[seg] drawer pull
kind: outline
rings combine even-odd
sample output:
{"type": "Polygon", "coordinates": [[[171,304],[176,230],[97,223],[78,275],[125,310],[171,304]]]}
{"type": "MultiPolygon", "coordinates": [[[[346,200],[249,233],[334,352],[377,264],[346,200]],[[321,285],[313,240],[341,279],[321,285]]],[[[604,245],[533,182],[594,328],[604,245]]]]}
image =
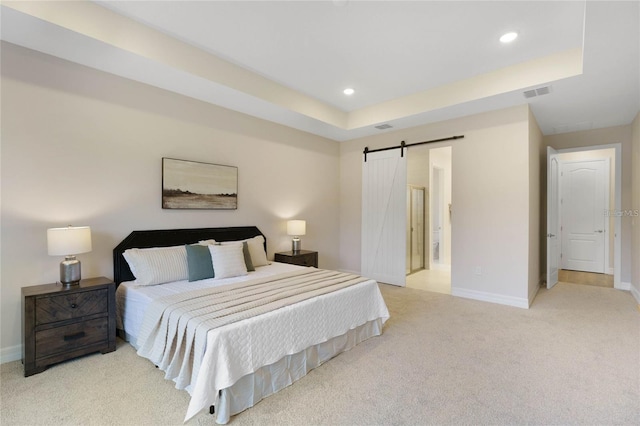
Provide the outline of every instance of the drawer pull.
{"type": "Polygon", "coordinates": [[[69,306],[73,309],[76,309],[77,308],[77,304],[73,303],[69,306]]]}
{"type": "Polygon", "coordinates": [[[85,332],[83,331],[73,334],[64,336],[64,341],[71,341],[79,339],[85,336],[85,332]]]}

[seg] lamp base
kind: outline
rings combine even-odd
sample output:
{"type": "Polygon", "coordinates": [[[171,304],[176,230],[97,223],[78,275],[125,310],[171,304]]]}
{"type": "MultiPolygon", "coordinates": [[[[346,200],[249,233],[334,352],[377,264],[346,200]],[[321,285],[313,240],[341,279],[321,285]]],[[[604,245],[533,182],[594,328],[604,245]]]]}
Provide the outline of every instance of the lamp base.
{"type": "Polygon", "coordinates": [[[300,238],[296,237],[295,236],[292,240],[292,251],[295,252],[299,252],[301,249],[301,242],[300,238]]]}
{"type": "Polygon", "coordinates": [[[75,256],[66,256],[64,261],[60,262],[60,281],[62,285],[67,286],[79,285],[81,277],[81,264],[79,260],[77,260],[75,256]]]}

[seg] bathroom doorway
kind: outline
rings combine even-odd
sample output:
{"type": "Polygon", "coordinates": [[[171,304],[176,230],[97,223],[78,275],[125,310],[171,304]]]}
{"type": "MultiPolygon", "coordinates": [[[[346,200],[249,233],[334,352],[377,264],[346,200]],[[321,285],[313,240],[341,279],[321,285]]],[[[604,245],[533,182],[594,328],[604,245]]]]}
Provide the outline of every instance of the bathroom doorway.
{"type": "Polygon", "coordinates": [[[426,146],[411,147],[407,160],[407,174],[408,178],[407,201],[408,210],[407,215],[407,270],[406,287],[451,294],[451,208],[451,172],[452,146],[430,148],[426,146]],[[412,219],[410,211],[411,205],[418,203],[411,198],[421,196],[412,189],[423,188],[422,196],[424,212],[421,231],[415,226],[411,226],[412,219]],[[422,236],[422,256],[417,256],[418,248],[413,246],[413,242],[419,244],[422,236]]]}

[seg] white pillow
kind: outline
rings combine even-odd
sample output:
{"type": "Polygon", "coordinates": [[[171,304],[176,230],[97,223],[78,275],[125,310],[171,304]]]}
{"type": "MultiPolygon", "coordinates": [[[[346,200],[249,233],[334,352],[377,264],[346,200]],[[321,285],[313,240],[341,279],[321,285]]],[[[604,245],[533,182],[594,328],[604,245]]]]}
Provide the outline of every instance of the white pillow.
{"type": "Polygon", "coordinates": [[[244,258],[243,251],[243,246],[240,241],[236,244],[214,245],[209,245],[208,247],[211,254],[214,273],[214,279],[220,279],[244,275],[247,275],[247,269],[244,258]]]}
{"type": "Polygon", "coordinates": [[[135,248],[126,250],[123,255],[136,279],[135,282],[138,285],[154,285],[168,282],[184,280],[188,279],[188,267],[186,250],[184,246],[163,247],[143,249],[139,249],[135,248]]]}
{"type": "Polygon", "coordinates": [[[211,239],[207,240],[202,240],[197,243],[197,244],[202,245],[211,245],[218,244],[215,239],[211,239]]]}
{"type": "Polygon", "coordinates": [[[245,240],[248,244],[248,247],[252,262],[254,267],[268,265],[268,260],[264,248],[264,237],[261,235],[245,240]]]}

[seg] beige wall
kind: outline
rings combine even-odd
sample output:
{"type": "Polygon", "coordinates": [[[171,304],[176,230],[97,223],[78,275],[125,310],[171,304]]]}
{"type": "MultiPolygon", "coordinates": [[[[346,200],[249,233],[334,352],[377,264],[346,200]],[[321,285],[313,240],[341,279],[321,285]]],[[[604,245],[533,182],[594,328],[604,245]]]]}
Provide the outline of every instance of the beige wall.
{"type": "Polygon", "coordinates": [[[632,211],[636,216],[631,219],[632,225],[632,239],[631,256],[632,262],[631,266],[632,270],[631,291],[640,305],[640,217],[636,214],[640,214],[640,112],[636,117],[632,124],[632,211]]]}
{"type": "MultiPolygon", "coordinates": [[[[630,210],[632,205],[632,151],[632,126],[628,125],[608,128],[545,136],[543,140],[544,145],[558,150],[562,149],[577,148],[620,143],[622,147],[621,176],[622,176],[621,195],[622,210],[630,210]]],[[[621,282],[628,285],[631,281],[631,217],[622,217],[621,224],[621,282]]],[[[542,188],[543,195],[546,199],[546,185],[542,188]]],[[[546,176],[546,160],[543,164],[543,172],[546,176]]],[[[543,259],[546,265],[546,253],[543,259]]],[[[543,233],[547,232],[545,227],[543,233]]]]}
{"type": "Polygon", "coordinates": [[[541,213],[542,208],[541,191],[542,180],[541,169],[541,163],[545,157],[543,145],[543,135],[531,110],[529,110],[529,270],[528,281],[529,302],[532,302],[540,287],[545,272],[541,260],[541,247],[540,230],[544,219],[541,213]]]}
{"type": "Polygon", "coordinates": [[[360,271],[361,177],[364,146],[372,149],[398,144],[403,140],[410,143],[463,134],[466,138],[446,144],[453,146],[452,159],[452,292],[462,296],[525,307],[529,301],[529,221],[530,213],[529,178],[529,114],[528,105],[411,128],[346,142],[340,145],[340,256],[342,270],[360,271]],[[479,267],[481,274],[476,274],[479,267]]]}
{"type": "Polygon", "coordinates": [[[92,227],[93,252],[80,255],[84,277],[103,275],[112,278],[112,248],[133,230],[146,229],[256,225],[267,235],[270,259],[274,252],[290,249],[290,239],[286,234],[285,218],[295,217],[307,220],[307,234],[303,239],[303,248],[319,250],[320,268],[338,268],[339,218],[338,202],[339,150],[338,143],[84,67],[5,43],[2,47],[2,154],[1,317],[1,360],[20,351],[20,287],[57,281],[60,258],[48,256],[46,249],[46,229],[53,226],[88,225],[92,227]],[[236,211],[186,211],[161,209],[161,157],[169,157],[237,166],[239,170],[239,202],[236,211]]]}

